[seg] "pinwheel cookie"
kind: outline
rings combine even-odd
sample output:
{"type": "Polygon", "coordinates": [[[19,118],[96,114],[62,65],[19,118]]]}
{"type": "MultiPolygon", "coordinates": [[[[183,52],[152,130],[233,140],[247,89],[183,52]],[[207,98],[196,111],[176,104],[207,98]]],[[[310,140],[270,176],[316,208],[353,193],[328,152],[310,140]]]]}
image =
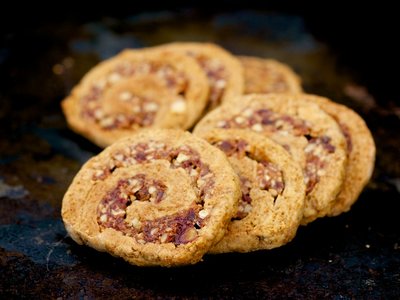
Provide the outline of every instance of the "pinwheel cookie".
{"type": "Polygon", "coordinates": [[[335,216],[340,214],[349,210],[352,205],[358,198],[362,190],[370,179],[374,168],[375,156],[376,149],[372,135],[364,121],[358,114],[346,106],[333,102],[326,98],[308,95],[304,97],[310,101],[318,104],[323,110],[334,118],[338,123],[346,139],[348,161],[346,171],[346,173],[342,189],[328,215],[335,216]]]}
{"type": "Polygon", "coordinates": [[[245,88],[245,94],[258,93],[297,93],[302,92],[301,82],[300,78],[289,66],[272,59],[267,59],[245,56],[240,56],[238,57],[244,68],[245,88]]]}
{"type": "Polygon", "coordinates": [[[333,118],[320,109],[318,105],[305,101],[304,96],[299,94],[254,94],[240,97],[231,103],[227,103],[206,115],[197,125],[194,132],[201,135],[213,128],[235,128],[248,129],[263,134],[277,142],[289,151],[302,168],[306,185],[306,196],[304,214],[301,224],[305,224],[328,214],[340,190],[344,177],[346,162],[346,146],[345,139],[338,125],[333,118]]]}
{"type": "Polygon", "coordinates": [[[164,54],[157,51],[144,50],[126,50],[115,57],[101,63],[95,67],[83,78],[81,82],[62,103],[62,107],[70,126],[77,132],[103,147],[108,145],[120,138],[126,136],[143,128],[179,128],[186,129],[192,126],[202,112],[206,104],[209,89],[207,77],[194,59],[185,55],[177,53],[164,54]]]}
{"type": "Polygon", "coordinates": [[[210,91],[206,110],[210,110],[216,107],[229,98],[242,94],[244,88],[243,69],[238,59],[222,48],[214,44],[208,43],[180,42],[158,46],[156,49],[163,49],[166,51],[174,53],[184,53],[191,57],[195,58],[209,79],[210,91]]]}
{"type": "Polygon", "coordinates": [[[240,177],[242,195],[236,215],[232,220],[225,235],[221,241],[211,248],[210,253],[235,252],[246,252],[264,249],[270,249],[284,245],[294,237],[303,215],[305,191],[305,185],[303,181],[303,175],[300,167],[287,152],[283,147],[262,135],[247,130],[233,129],[215,129],[202,135],[208,142],[224,151],[235,171],[240,177]]]}
{"type": "Polygon", "coordinates": [[[240,195],[239,180],[223,153],[203,140],[186,132],[175,130],[153,130],[142,131],[129,137],[118,141],[90,160],[85,164],[74,179],[63,200],[62,209],[62,216],[67,230],[73,239],[80,244],[86,244],[100,251],[106,251],[135,265],[150,266],[174,266],[197,263],[212,245],[219,241],[225,233],[228,223],[236,212],[240,195]]]}

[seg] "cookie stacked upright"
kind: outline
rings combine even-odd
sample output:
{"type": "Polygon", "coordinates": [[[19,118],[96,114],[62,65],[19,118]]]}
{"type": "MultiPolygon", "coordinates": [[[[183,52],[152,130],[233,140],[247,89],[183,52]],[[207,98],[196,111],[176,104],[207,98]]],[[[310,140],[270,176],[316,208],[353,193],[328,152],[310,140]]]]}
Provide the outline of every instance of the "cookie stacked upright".
{"type": "Polygon", "coordinates": [[[80,244],[86,244],[100,251],[106,251],[137,265],[151,265],[174,266],[198,262],[213,244],[222,238],[228,223],[236,211],[240,194],[238,179],[224,154],[203,140],[180,130],[161,130],[153,129],[140,132],[130,137],[121,139],[87,162],[74,179],[63,200],[62,214],[65,225],[72,238],[80,244]]]}
{"type": "Polygon", "coordinates": [[[101,147],[109,146],[102,153],[88,161],[74,179],[63,200],[62,215],[66,228],[74,240],[123,258],[132,264],[173,266],[196,263],[207,253],[244,252],[280,247],[293,239],[300,224],[304,225],[320,217],[337,215],[350,209],[370,178],[374,166],[375,148],[372,137],[364,121],[352,110],[322,97],[302,93],[300,78],[287,66],[274,60],[248,57],[235,57],[225,50],[213,44],[191,43],[174,43],[155,47],[136,50],[128,50],[100,64],[87,74],[62,104],[69,126],[101,147]],[[183,131],[194,128],[193,134],[183,131]]]}
{"type": "Polygon", "coordinates": [[[175,43],[157,47],[134,50],[126,50],[93,68],[72,91],[71,95],[61,103],[68,122],[72,129],[81,134],[100,146],[105,147],[122,137],[127,136],[144,128],[171,128],[190,129],[204,112],[219,105],[224,100],[243,93],[244,84],[242,67],[239,61],[222,48],[212,44],[182,43],[175,43]]]}

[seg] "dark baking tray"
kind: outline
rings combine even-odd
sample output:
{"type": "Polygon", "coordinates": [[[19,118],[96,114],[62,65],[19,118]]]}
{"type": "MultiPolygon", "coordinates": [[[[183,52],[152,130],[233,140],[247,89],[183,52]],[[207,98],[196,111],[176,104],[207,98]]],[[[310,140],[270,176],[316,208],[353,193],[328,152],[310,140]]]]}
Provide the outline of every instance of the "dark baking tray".
{"type": "Polygon", "coordinates": [[[248,10],[234,1],[229,10],[212,12],[188,6],[181,9],[104,9],[98,11],[65,9],[53,14],[44,12],[33,14],[26,10],[3,11],[0,56],[0,293],[1,299],[18,298],[86,299],[101,298],[305,298],[309,299],[400,298],[400,208],[399,121],[400,111],[394,78],[385,71],[399,61],[390,41],[396,24],[369,22],[376,12],[371,6],[366,12],[326,6],[334,16],[311,13],[298,6],[275,5],[248,10]],[[98,62],[117,53],[123,48],[148,46],[176,40],[213,41],[235,53],[275,58],[291,65],[302,77],[305,91],[329,97],[352,108],[365,118],[377,144],[377,161],[373,178],[351,211],[338,217],[321,219],[299,229],[296,238],[286,246],[274,250],[243,254],[205,256],[203,262],[193,266],[171,269],[137,267],[128,265],[121,260],[76,244],[67,236],[60,217],[60,208],[63,195],[72,179],[84,161],[101,150],[68,129],[59,106],[60,102],[85,73],[98,62]],[[381,48],[384,42],[391,47],[381,48]]]}

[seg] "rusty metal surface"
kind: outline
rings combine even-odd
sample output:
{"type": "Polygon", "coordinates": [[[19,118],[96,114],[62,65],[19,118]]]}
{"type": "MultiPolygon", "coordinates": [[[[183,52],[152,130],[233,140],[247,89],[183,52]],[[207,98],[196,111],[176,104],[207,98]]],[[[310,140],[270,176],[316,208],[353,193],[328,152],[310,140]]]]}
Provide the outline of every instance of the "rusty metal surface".
{"type": "MultiPolygon", "coordinates": [[[[54,21],[50,24],[37,24],[32,28],[4,36],[0,50],[0,293],[1,299],[18,298],[59,298],[88,299],[112,297],[121,299],[134,298],[320,298],[346,299],[357,298],[400,298],[400,221],[398,217],[400,181],[399,148],[400,109],[395,102],[369,94],[368,87],[357,81],[357,72],[339,60],[332,48],[317,39],[306,26],[302,17],[280,13],[249,11],[235,11],[205,15],[191,11],[139,13],[121,18],[100,18],[89,21],[54,21]],[[291,65],[302,77],[306,91],[330,97],[353,108],[365,118],[372,131],[378,147],[376,168],[372,180],[350,212],[334,218],[322,219],[300,229],[293,242],[278,249],[253,253],[206,256],[203,262],[193,266],[174,269],[142,268],[131,266],[116,258],[76,244],[67,236],[60,217],[61,200],[69,184],[83,162],[101,150],[69,130],[60,109],[60,101],[89,69],[98,62],[117,53],[123,48],[148,46],[176,40],[214,41],[235,53],[275,58],[291,65]]],[[[380,74],[371,74],[376,80],[380,80],[380,74]]]]}

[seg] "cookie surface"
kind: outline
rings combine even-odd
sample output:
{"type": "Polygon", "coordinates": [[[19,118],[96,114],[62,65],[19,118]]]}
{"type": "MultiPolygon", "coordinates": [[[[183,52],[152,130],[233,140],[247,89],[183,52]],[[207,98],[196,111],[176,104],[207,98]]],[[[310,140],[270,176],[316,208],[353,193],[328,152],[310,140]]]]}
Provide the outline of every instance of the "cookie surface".
{"type": "Polygon", "coordinates": [[[246,56],[238,56],[239,59],[244,69],[245,87],[245,94],[258,93],[301,93],[302,90],[300,77],[288,66],[282,63],[272,59],[268,59],[246,56]]]}
{"type": "Polygon", "coordinates": [[[62,215],[65,226],[70,235],[77,243],[88,245],[100,251],[106,251],[115,256],[121,257],[132,264],[146,266],[158,265],[163,266],[174,266],[197,263],[212,245],[222,238],[230,220],[236,212],[240,194],[239,180],[223,153],[203,140],[188,133],[178,130],[153,130],[142,131],[132,136],[118,141],[87,162],[76,176],[64,197],[62,205],[62,215]]]}
{"type": "Polygon", "coordinates": [[[239,97],[231,103],[227,103],[206,115],[195,127],[194,133],[201,135],[213,128],[234,128],[249,129],[267,136],[284,147],[302,167],[306,186],[306,196],[304,214],[301,224],[306,224],[318,218],[328,214],[339,192],[343,182],[347,159],[346,154],[346,141],[336,121],[318,107],[319,106],[304,99],[304,95],[298,94],[253,94],[239,97]]]}
{"type": "Polygon", "coordinates": [[[167,51],[184,53],[191,57],[195,58],[209,79],[210,90],[206,112],[216,107],[228,99],[242,94],[244,89],[244,83],[243,70],[242,66],[237,58],[224,49],[212,43],[178,42],[156,47],[167,51]]]}
{"type": "Polygon", "coordinates": [[[340,214],[349,210],[354,203],[358,198],[361,192],[370,179],[374,168],[375,157],[376,149],[372,135],[363,119],[355,112],[346,106],[333,102],[326,98],[309,95],[307,100],[318,104],[321,108],[335,119],[339,125],[346,139],[348,163],[347,162],[346,173],[342,189],[328,215],[335,216],[340,214]]]}
{"type": "Polygon", "coordinates": [[[235,252],[246,252],[264,249],[270,249],[284,245],[294,237],[303,215],[305,191],[305,185],[303,181],[303,175],[300,167],[287,152],[283,147],[262,135],[247,130],[233,129],[214,129],[202,135],[208,142],[224,151],[240,180],[242,195],[237,212],[229,224],[227,232],[220,242],[213,246],[209,252],[214,253],[235,252]]]}
{"type": "Polygon", "coordinates": [[[96,66],[84,76],[80,83],[62,103],[64,113],[71,128],[83,135],[101,147],[105,147],[120,138],[131,134],[143,128],[175,128],[186,129],[192,126],[202,112],[206,104],[209,89],[207,77],[194,59],[182,54],[174,53],[166,56],[158,51],[144,49],[140,50],[125,50],[115,57],[105,61],[96,66]]]}

